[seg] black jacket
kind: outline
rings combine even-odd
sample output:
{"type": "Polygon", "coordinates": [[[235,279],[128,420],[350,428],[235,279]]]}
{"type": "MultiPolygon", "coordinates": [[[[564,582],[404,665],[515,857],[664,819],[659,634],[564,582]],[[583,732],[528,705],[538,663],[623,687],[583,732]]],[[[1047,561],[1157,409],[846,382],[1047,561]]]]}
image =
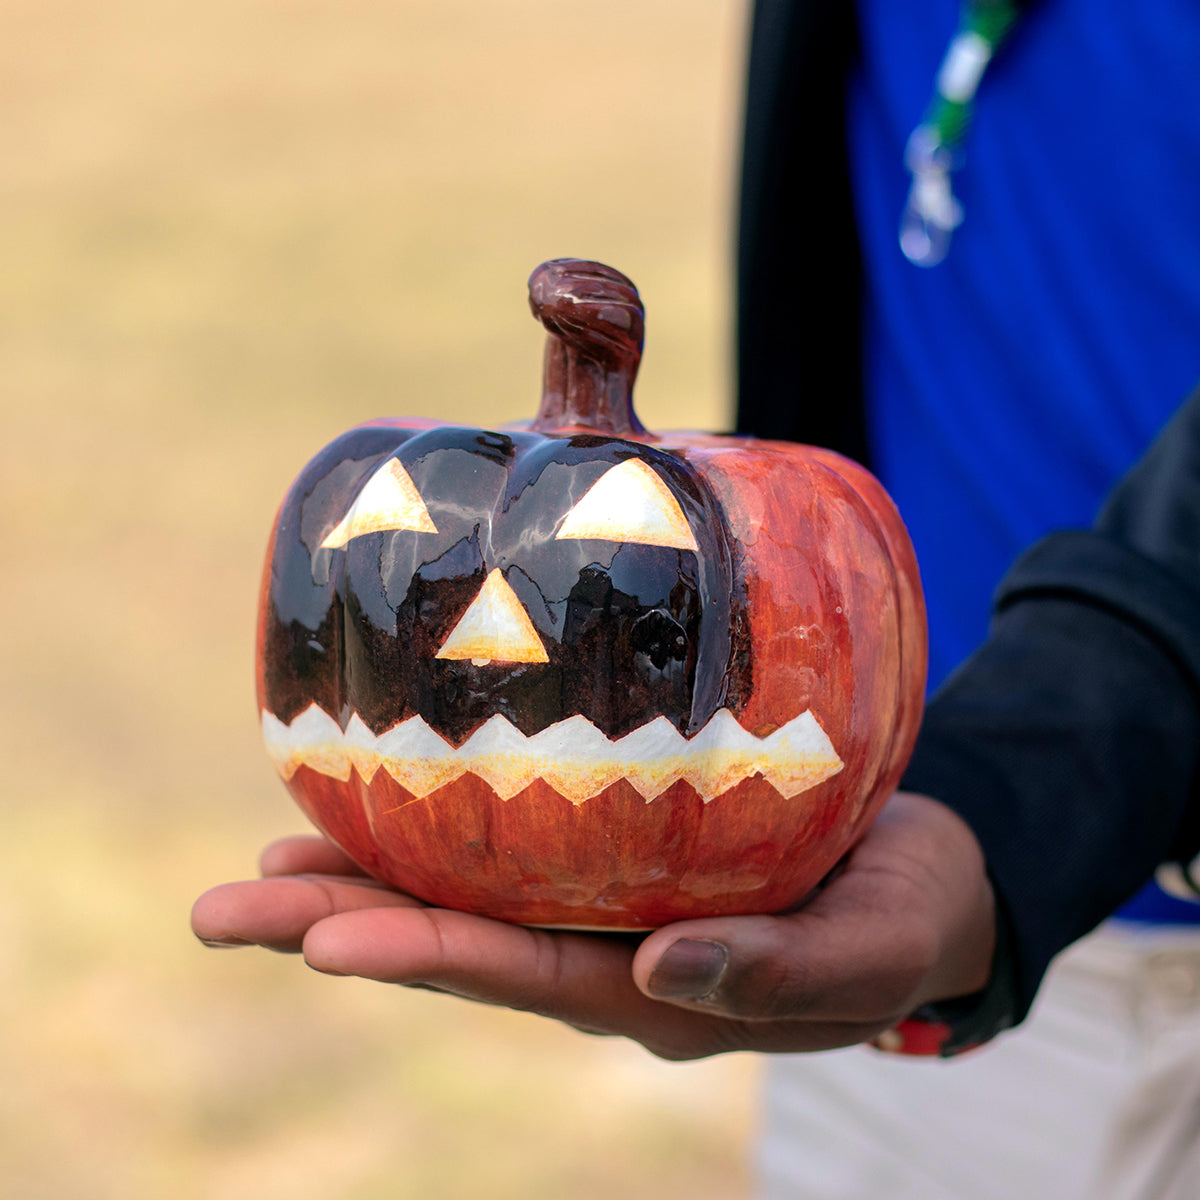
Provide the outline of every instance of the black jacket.
{"type": "MultiPolygon", "coordinates": [[[[1191,858],[1200,845],[1200,397],[1197,392],[1113,493],[1093,530],[1056,534],[1030,549],[1009,572],[999,590],[989,639],[932,698],[904,786],[947,802],[969,822],[984,848],[1000,906],[1000,943],[992,982],[986,994],[945,1010],[958,1021],[955,1045],[981,1039],[1024,1017],[1052,956],[1100,922],[1138,889],[1165,858],[1191,858]]],[[[826,445],[867,462],[862,412],[859,331],[861,280],[845,155],[844,96],[846,72],[855,52],[853,5],[846,0],[764,0],[756,6],[751,37],[738,250],[738,430],[826,445]],[[830,397],[846,398],[831,414],[830,397]]]]}

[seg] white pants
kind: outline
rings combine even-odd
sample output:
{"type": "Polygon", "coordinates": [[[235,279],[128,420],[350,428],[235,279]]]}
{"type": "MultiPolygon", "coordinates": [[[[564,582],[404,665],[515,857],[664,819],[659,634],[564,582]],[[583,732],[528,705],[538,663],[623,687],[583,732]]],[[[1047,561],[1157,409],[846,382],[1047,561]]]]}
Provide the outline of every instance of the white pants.
{"type": "Polygon", "coordinates": [[[807,1056],[781,1056],[769,1066],[759,1160],[762,1200],[1200,1200],[1200,927],[1145,928],[1113,921],[1067,951],[1054,963],[1027,1023],[979,1051],[951,1060],[912,1059],[861,1048],[807,1056]]]}

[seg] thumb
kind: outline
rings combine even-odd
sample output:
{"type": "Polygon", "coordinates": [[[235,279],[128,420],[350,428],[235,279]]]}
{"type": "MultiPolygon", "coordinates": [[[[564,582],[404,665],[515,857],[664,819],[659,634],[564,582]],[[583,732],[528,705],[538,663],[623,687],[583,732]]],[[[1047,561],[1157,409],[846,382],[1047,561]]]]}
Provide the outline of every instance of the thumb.
{"type": "Polygon", "coordinates": [[[657,931],[640,946],[633,964],[634,983],[651,998],[685,1007],[748,1021],[803,1020],[834,1022],[890,1022],[905,1015],[918,1005],[922,984],[936,965],[936,940],[929,932],[873,919],[854,921],[846,912],[835,918],[804,912],[782,917],[758,917],[686,922],[657,931]]]}
{"type": "Polygon", "coordinates": [[[675,1004],[750,1021],[789,1019],[842,1022],[894,1021],[925,1002],[969,994],[983,987],[989,978],[995,931],[994,899],[974,833],[949,809],[925,797],[897,794],[860,844],[848,856],[844,869],[803,909],[783,916],[726,917],[683,922],[654,931],[639,947],[632,966],[635,983],[649,997],[675,1004]]]}

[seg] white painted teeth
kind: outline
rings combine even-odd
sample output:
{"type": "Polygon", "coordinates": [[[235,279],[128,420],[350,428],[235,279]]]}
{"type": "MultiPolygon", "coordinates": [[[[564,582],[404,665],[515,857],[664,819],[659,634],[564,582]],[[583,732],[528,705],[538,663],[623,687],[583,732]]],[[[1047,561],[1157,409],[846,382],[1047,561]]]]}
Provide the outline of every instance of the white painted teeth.
{"type": "Polygon", "coordinates": [[[719,710],[698,734],[686,740],[666,718],[658,717],[616,741],[608,738],[586,718],[575,715],[528,738],[500,714],[492,717],[456,750],[417,716],[376,735],[354,714],[343,732],[336,720],[314,704],[286,725],[264,709],[261,718],[269,756],[284,779],[290,779],[301,764],[329,777],[348,781],[352,768],[368,783],[380,767],[415,797],[421,798],[468,772],[484,780],[504,799],[509,799],[540,778],[573,803],[583,803],[623,777],[649,802],[678,780],[686,780],[706,802],[758,772],[787,799],[838,773],[844,765],[815,717],[808,710],[763,739],[746,732],[727,709],[719,710]]]}

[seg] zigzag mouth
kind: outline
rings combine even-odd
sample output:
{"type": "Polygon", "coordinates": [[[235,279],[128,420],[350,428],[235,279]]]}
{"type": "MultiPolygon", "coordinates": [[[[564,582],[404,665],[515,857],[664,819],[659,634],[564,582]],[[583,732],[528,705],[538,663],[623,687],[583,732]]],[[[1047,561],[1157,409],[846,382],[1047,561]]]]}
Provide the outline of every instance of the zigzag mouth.
{"type": "Polygon", "coordinates": [[[337,721],[314,703],[287,725],[264,709],[261,724],[269,755],[282,777],[289,781],[301,765],[330,777],[348,782],[353,770],[368,784],[380,768],[418,800],[469,772],[483,780],[503,799],[510,799],[540,778],[572,803],[581,804],[623,778],[649,803],[678,780],[685,780],[707,802],[758,773],[787,800],[838,773],[845,766],[816,718],[808,710],[762,739],[746,731],[728,709],[721,709],[690,739],[684,737],[662,716],[615,740],[607,737],[584,716],[574,716],[527,737],[502,715],[493,716],[456,749],[417,715],[377,735],[354,713],[344,732],[337,721]]]}

